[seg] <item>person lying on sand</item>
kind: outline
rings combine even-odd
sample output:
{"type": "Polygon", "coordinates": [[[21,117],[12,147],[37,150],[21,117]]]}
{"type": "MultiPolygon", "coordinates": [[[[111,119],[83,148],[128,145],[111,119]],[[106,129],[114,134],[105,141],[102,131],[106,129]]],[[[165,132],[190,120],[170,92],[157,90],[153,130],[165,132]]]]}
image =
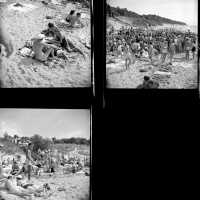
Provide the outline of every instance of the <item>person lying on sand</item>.
{"type": "Polygon", "coordinates": [[[33,45],[32,49],[34,53],[34,58],[40,61],[48,61],[46,60],[50,57],[54,58],[54,50],[53,48],[48,46],[43,43],[42,44],[42,39],[40,38],[36,39],[34,39],[33,44],[33,45]]]}
{"type": "Polygon", "coordinates": [[[126,44],[124,48],[124,52],[125,62],[126,71],[127,70],[130,68],[131,62],[131,54],[130,50],[131,52],[129,45],[126,44]]]}
{"type": "Polygon", "coordinates": [[[17,177],[9,176],[5,181],[4,187],[0,189],[6,191],[11,194],[19,196],[23,198],[28,197],[32,198],[35,194],[35,196],[39,196],[43,195],[41,193],[46,191],[49,190],[50,190],[50,188],[48,184],[44,184],[41,186],[35,186],[32,184],[26,184],[26,182],[21,179],[23,178],[19,176],[17,177]]]}

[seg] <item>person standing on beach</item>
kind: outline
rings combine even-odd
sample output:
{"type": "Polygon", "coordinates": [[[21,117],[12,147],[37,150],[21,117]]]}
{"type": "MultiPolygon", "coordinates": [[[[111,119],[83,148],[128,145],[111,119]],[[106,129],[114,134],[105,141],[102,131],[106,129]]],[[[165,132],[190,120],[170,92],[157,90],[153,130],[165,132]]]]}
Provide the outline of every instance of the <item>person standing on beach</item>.
{"type": "Polygon", "coordinates": [[[36,163],[33,161],[31,150],[32,152],[33,149],[33,144],[31,143],[29,143],[27,148],[26,151],[26,162],[27,168],[28,178],[29,182],[31,178],[31,174],[32,164],[36,163]]]}
{"type": "Polygon", "coordinates": [[[176,46],[175,48],[175,43],[173,39],[170,41],[169,48],[170,62],[171,66],[172,65],[172,61],[175,54],[175,50],[176,46]]]}
{"type": "Polygon", "coordinates": [[[186,53],[185,57],[187,62],[188,60],[189,62],[189,53],[191,49],[191,45],[192,45],[189,39],[190,38],[186,38],[185,49],[186,53]]]}
{"type": "Polygon", "coordinates": [[[124,52],[125,60],[125,64],[126,70],[128,70],[131,64],[131,58],[130,49],[128,45],[126,44],[125,43],[124,52]]]}
{"type": "Polygon", "coordinates": [[[196,46],[195,41],[194,41],[192,45],[192,48],[193,60],[195,59],[196,46]]]}
{"type": "Polygon", "coordinates": [[[161,54],[161,58],[163,64],[164,63],[168,53],[168,42],[164,40],[162,44],[161,54]]]}

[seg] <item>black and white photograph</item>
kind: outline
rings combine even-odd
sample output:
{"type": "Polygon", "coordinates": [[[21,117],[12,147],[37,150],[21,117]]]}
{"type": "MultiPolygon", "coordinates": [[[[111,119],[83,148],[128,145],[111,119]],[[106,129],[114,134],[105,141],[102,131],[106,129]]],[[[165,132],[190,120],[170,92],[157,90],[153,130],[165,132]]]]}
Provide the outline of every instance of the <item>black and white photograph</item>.
{"type": "Polygon", "coordinates": [[[198,1],[196,0],[137,0],[107,0],[106,5],[106,88],[123,88],[146,89],[197,89],[198,85],[197,81],[198,75],[197,53],[198,47],[197,35],[198,13],[198,1]]]}
{"type": "Polygon", "coordinates": [[[75,88],[87,88],[91,87],[91,75],[92,71],[91,60],[91,22],[92,4],[90,0],[4,0],[0,0],[0,80],[1,88],[50,88],[54,87],[75,88]]]}
{"type": "Polygon", "coordinates": [[[0,111],[0,200],[21,200],[25,199],[36,200],[44,199],[51,200],[90,200],[90,154],[91,122],[90,109],[14,109],[1,108],[0,111]]]}

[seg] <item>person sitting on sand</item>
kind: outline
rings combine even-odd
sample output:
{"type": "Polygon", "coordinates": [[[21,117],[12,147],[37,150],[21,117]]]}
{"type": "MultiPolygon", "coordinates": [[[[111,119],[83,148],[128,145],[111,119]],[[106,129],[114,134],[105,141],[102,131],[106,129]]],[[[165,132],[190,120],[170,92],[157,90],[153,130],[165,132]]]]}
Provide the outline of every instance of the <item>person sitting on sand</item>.
{"type": "Polygon", "coordinates": [[[70,19],[68,27],[77,28],[82,28],[84,26],[80,19],[81,19],[81,13],[77,13],[74,17],[74,15],[70,17],[72,18],[70,19]]]}
{"type": "Polygon", "coordinates": [[[75,10],[71,10],[69,14],[66,18],[65,20],[69,23],[70,23],[75,13],[75,10]]]}
{"type": "Polygon", "coordinates": [[[14,175],[18,173],[20,169],[19,170],[19,166],[17,162],[18,161],[13,160],[12,169],[11,174],[14,175]]]}
{"type": "Polygon", "coordinates": [[[48,27],[47,32],[48,34],[50,31],[51,35],[53,32],[53,36],[56,41],[61,42],[62,42],[63,37],[58,28],[52,23],[48,23],[48,27]]]}
{"type": "Polygon", "coordinates": [[[148,83],[150,79],[150,77],[148,76],[144,76],[143,83],[137,86],[137,89],[146,89],[148,83]]]}
{"type": "Polygon", "coordinates": [[[34,58],[40,61],[48,61],[46,60],[50,57],[54,58],[54,49],[51,47],[49,47],[43,43],[42,44],[42,39],[40,38],[36,38],[38,39],[34,39],[33,45],[32,49],[34,53],[34,58]],[[45,50],[46,48],[46,52],[45,50]]]}
{"type": "Polygon", "coordinates": [[[159,88],[159,83],[156,82],[151,80],[149,76],[144,76],[144,78],[143,83],[138,86],[137,85],[137,89],[155,89],[159,88]]]}

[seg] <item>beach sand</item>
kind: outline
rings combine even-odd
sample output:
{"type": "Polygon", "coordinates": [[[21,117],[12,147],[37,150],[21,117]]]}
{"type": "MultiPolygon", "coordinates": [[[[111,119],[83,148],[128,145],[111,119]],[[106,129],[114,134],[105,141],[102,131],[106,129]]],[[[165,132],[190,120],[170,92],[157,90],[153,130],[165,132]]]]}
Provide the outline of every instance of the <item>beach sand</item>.
{"type": "MultiPolygon", "coordinates": [[[[31,181],[34,185],[39,186],[48,183],[51,189],[47,194],[45,197],[34,197],[34,200],[39,200],[43,199],[50,200],[89,200],[89,176],[85,176],[84,174],[71,174],[61,175],[57,174],[50,177],[47,175],[37,179],[38,178],[32,178],[31,181]]],[[[6,200],[20,200],[25,199],[14,195],[6,193],[8,192],[3,192],[3,195],[6,195],[6,200]]]]}
{"type": "Polygon", "coordinates": [[[90,50],[86,46],[90,46],[90,14],[89,9],[83,8],[78,4],[67,3],[66,6],[62,6],[53,4],[52,3],[46,6],[39,1],[21,0],[16,1],[8,1],[7,6],[1,9],[2,19],[12,39],[15,51],[13,55],[8,59],[4,58],[1,67],[1,80],[3,87],[91,87],[91,67],[90,50]],[[18,49],[23,47],[26,41],[30,41],[32,38],[37,36],[42,30],[46,29],[49,22],[53,22],[61,31],[64,36],[69,39],[85,53],[86,59],[78,53],[69,53],[69,62],[62,61],[57,63],[51,63],[47,66],[42,63],[31,58],[23,57],[16,54],[18,49]],[[62,22],[63,18],[73,9],[82,13],[84,17],[82,20],[84,24],[84,28],[71,30],[67,29],[62,22]],[[10,9],[11,4],[16,3],[16,2],[35,6],[35,8],[26,12],[21,12],[16,10],[10,9]]]}
{"type": "MultiPolygon", "coordinates": [[[[113,59],[108,58],[106,68],[107,88],[135,88],[143,82],[143,77],[148,76],[152,77],[155,71],[156,72],[160,65],[152,65],[147,58],[145,61],[137,60],[135,64],[130,66],[131,69],[125,70],[125,61],[122,59],[111,58],[113,59]],[[140,70],[146,68],[145,72],[140,72],[140,70]]],[[[160,88],[167,89],[193,89],[197,88],[197,60],[191,60],[187,62],[184,59],[184,54],[179,54],[181,55],[176,55],[173,64],[171,73],[170,78],[167,78],[167,81],[159,82],[160,88]]],[[[166,61],[166,64],[170,61],[166,61]]]]}

